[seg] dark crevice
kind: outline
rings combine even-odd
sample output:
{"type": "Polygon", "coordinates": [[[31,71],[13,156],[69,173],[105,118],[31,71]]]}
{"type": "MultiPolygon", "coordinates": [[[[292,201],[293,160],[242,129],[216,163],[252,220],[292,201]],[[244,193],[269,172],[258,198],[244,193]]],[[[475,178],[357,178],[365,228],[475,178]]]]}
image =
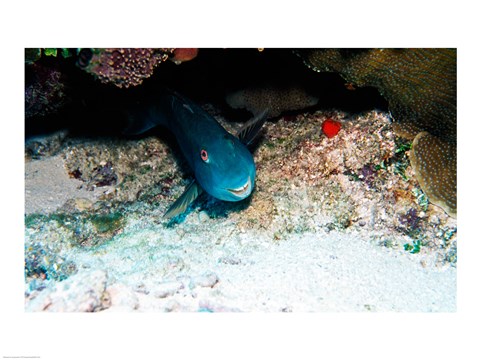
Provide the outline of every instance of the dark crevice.
{"type": "MultiPolygon", "coordinates": [[[[169,61],[159,65],[152,76],[144,81],[142,85],[122,90],[111,84],[103,84],[77,66],[78,57],[64,58],[43,57],[35,63],[47,67],[57,67],[64,77],[69,101],[65,106],[55,113],[44,116],[27,117],[25,127],[26,137],[53,132],[62,129],[68,129],[71,136],[120,136],[125,124],[123,108],[136,101],[154,94],[163,86],[169,87],[202,104],[210,103],[218,107],[227,118],[234,121],[248,119],[251,115],[243,110],[232,110],[224,101],[225,94],[229,91],[251,86],[293,84],[299,84],[320,98],[319,102],[315,109],[336,109],[354,113],[358,113],[374,109],[387,110],[387,103],[374,88],[364,88],[348,89],[343,79],[336,73],[317,73],[305,66],[299,57],[293,54],[292,49],[265,49],[262,53],[255,49],[200,49],[199,55],[194,60],[177,65],[169,61]]],[[[26,65],[26,85],[35,80],[35,75],[29,65],[26,65]]]]}

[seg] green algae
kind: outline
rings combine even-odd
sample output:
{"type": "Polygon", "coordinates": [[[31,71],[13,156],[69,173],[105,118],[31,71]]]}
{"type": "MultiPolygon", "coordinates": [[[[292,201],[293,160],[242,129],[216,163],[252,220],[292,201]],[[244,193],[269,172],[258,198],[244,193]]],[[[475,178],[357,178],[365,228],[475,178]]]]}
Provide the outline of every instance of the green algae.
{"type": "Polygon", "coordinates": [[[146,166],[141,167],[139,171],[140,173],[140,174],[144,175],[152,171],[153,169],[150,165],[146,165],[146,166]]]}
{"type": "Polygon", "coordinates": [[[80,251],[97,251],[99,247],[112,241],[116,235],[121,233],[126,223],[124,211],[111,211],[107,213],[90,213],[86,212],[76,213],[30,214],[25,216],[25,249],[24,268],[25,278],[29,287],[29,291],[40,290],[45,286],[44,282],[49,280],[62,281],[77,273],[79,266],[73,253],[80,251]]]}
{"type": "Polygon", "coordinates": [[[25,63],[30,64],[31,64],[40,59],[41,55],[41,49],[39,48],[25,48],[25,63]]]}
{"type": "Polygon", "coordinates": [[[411,254],[415,254],[419,253],[423,244],[421,241],[422,240],[415,240],[411,243],[408,243],[404,244],[404,250],[410,252],[411,254]]]}
{"type": "Polygon", "coordinates": [[[125,219],[123,215],[119,212],[113,212],[115,213],[105,214],[106,215],[100,214],[92,215],[89,220],[90,220],[99,234],[105,234],[112,235],[120,230],[124,227],[125,223],[125,219]]]}
{"type": "Polygon", "coordinates": [[[429,200],[426,194],[419,188],[414,188],[412,191],[412,192],[416,199],[416,203],[421,207],[423,211],[427,211],[429,203],[429,200]]]}
{"type": "Polygon", "coordinates": [[[126,222],[124,214],[118,210],[110,213],[104,214],[74,213],[75,214],[60,213],[56,213],[48,215],[42,214],[32,214],[25,216],[25,225],[26,229],[40,229],[44,227],[48,224],[54,222],[61,228],[70,234],[69,241],[72,245],[79,245],[83,247],[94,247],[102,244],[110,240],[116,235],[122,231],[126,222]]]}
{"type": "Polygon", "coordinates": [[[56,57],[57,55],[57,49],[55,48],[45,48],[44,50],[44,54],[47,56],[52,56],[56,57]]]}
{"type": "Polygon", "coordinates": [[[48,214],[50,215],[36,213],[26,215],[24,220],[25,228],[36,228],[46,224],[52,221],[54,221],[61,225],[68,224],[71,218],[71,215],[60,213],[48,214]]]}
{"type": "Polygon", "coordinates": [[[407,152],[412,148],[412,142],[407,140],[400,137],[396,137],[395,142],[394,156],[380,162],[380,164],[376,164],[373,168],[377,171],[384,170],[388,170],[388,167],[392,167],[393,173],[401,177],[404,181],[408,181],[410,179],[406,174],[406,170],[410,165],[410,161],[407,152]]]}

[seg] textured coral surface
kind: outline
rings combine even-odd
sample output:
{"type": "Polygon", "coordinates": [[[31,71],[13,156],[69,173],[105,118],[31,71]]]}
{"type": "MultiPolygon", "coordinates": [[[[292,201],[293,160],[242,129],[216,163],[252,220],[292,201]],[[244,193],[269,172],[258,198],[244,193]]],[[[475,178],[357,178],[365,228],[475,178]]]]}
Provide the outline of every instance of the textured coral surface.
{"type": "Polygon", "coordinates": [[[457,184],[457,154],[455,146],[432,135],[427,132],[421,132],[415,138],[412,145],[411,158],[412,165],[415,170],[415,175],[421,186],[428,195],[431,202],[435,203],[452,216],[456,216],[456,212],[457,206],[456,202],[457,184]]]}
{"type": "Polygon", "coordinates": [[[93,49],[89,63],[79,63],[86,71],[94,75],[104,83],[111,83],[121,88],[139,85],[147,78],[151,76],[156,66],[168,59],[168,55],[172,52],[172,49],[121,48],[117,49],[93,49]]]}
{"type": "Polygon", "coordinates": [[[423,189],[432,201],[454,216],[456,212],[456,169],[456,127],[457,123],[456,112],[456,49],[431,48],[429,49],[347,49],[299,50],[298,53],[309,67],[317,71],[337,71],[347,81],[359,86],[374,86],[389,102],[389,107],[400,133],[409,133],[414,136],[421,131],[426,131],[434,136],[423,137],[421,146],[417,146],[414,152],[416,158],[412,163],[423,189]],[[441,167],[448,163],[448,167],[443,171],[441,167]]]}
{"type": "Polygon", "coordinates": [[[456,49],[433,49],[344,49],[304,50],[299,52],[307,65],[318,71],[337,71],[348,81],[358,86],[372,86],[378,88],[381,94],[386,97],[389,102],[389,107],[395,120],[404,123],[413,123],[433,134],[452,141],[456,141],[456,49]]]}

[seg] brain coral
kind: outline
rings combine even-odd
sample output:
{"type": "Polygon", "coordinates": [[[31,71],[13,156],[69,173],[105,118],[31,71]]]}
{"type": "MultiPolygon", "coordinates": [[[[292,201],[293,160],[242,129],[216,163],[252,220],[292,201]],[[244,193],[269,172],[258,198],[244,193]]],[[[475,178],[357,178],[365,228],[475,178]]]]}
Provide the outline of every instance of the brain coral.
{"type": "Polygon", "coordinates": [[[456,217],[456,197],[457,187],[456,183],[457,171],[457,160],[456,147],[449,143],[441,140],[437,137],[433,136],[427,132],[421,132],[414,139],[410,156],[410,160],[414,169],[417,179],[421,187],[427,194],[431,202],[439,206],[447,212],[451,217],[456,217]]]}
{"type": "Polygon", "coordinates": [[[456,49],[435,48],[423,49],[302,49],[296,51],[306,65],[316,71],[336,71],[347,81],[357,86],[374,86],[388,101],[390,110],[401,135],[409,133],[413,135],[417,134],[411,163],[418,178],[420,185],[429,198],[431,202],[442,207],[453,217],[456,213],[456,49]]]}
{"type": "Polygon", "coordinates": [[[120,88],[134,86],[141,84],[145,78],[150,77],[158,64],[167,60],[173,49],[166,49],[126,48],[124,49],[84,49],[79,55],[78,65],[86,71],[92,74],[104,83],[112,83],[120,88]]]}
{"type": "Polygon", "coordinates": [[[285,111],[290,111],[299,110],[307,107],[316,105],[318,101],[318,97],[313,96],[300,86],[279,87],[268,85],[263,87],[249,88],[242,89],[235,92],[231,93],[226,96],[226,102],[234,109],[243,108],[256,115],[262,112],[265,108],[269,109],[268,117],[272,118],[279,115],[285,111]]]}

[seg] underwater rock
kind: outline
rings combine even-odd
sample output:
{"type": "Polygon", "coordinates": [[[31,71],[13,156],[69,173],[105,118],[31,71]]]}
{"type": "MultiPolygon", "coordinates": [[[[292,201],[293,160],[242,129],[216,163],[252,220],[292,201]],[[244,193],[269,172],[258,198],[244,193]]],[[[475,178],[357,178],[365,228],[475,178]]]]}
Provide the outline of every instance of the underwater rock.
{"type": "Polygon", "coordinates": [[[33,63],[25,66],[25,117],[30,118],[36,116],[43,117],[56,112],[65,106],[68,102],[65,82],[66,82],[65,76],[61,73],[59,69],[53,66],[47,66],[37,63],[33,63]]]}
{"type": "Polygon", "coordinates": [[[139,85],[147,78],[151,76],[156,66],[167,60],[173,49],[128,48],[123,49],[108,48],[110,49],[83,49],[80,53],[77,65],[100,80],[103,83],[111,83],[121,88],[139,85]]]}
{"type": "Polygon", "coordinates": [[[26,312],[46,311],[53,312],[92,312],[104,309],[103,297],[105,290],[107,279],[107,275],[105,271],[98,270],[90,272],[79,273],[62,282],[53,282],[35,297],[26,304],[26,312]]]}
{"type": "Polygon", "coordinates": [[[117,184],[118,178],[115,172],[112,162],[108,161],[104,164],[101,164],[93,169],[93,173],[91,178],[89,179],[87,189],[92,189],[96,187],[113,186],[117,184]]]}
{"type": "Polygon", "coordinates": [[[129,311],[137,309],[139,306],[139,301],[134,291],[124,284],[120,283],[116,283],[111,285],[106,288],[106,293],[108,293],[108,302],[110,306],[108,309],[110,311],[129,311]]]}
{"type": "Polygon", "coordinates": [[[46,157],[55,155],[61,148],[69,132],[65,130],[61,130],[51,134],[35,136],[28,138],[25,142],[25,156],[27,160],[34,159],[40,159],[46,157]]]}
{"type": "MultiPolygon", "coordinates": [[[[422,189],[431,198],[431,202],[444,208],[450,214],[454,214],[456,209],[456,171],[443,171],[441,177],[436,173],[438,166],[423,167],[420,162],[434,158],[439,161],[444,157],[443,152],[456,153],[456,49],[431,48],[427,49],[303,49],[295,51],[304,61],[306,65],[316,71],[336,71],[347,81],[357,86],[373,86],[388,100],[390,109],[400,135],[408,134],[413,135],[426,130],[430,135],[417,145],[414,157],[418,160],[416,170],[422,189]],[[448,150],[438,145],[442,143],[448,150]],[[434,154],[435,150],[443,153],[434,154]]],[[[451,167],[455,161],[451,155],[448,161],[451,167]]]]}
{"type": "Polygon", "coordinates": [[[421,132],[415,138],[412,144],[412,149],[410,155],[410,160],[419,184],[426,194],[431,202],[445,210],[451,217],[456,217],[456,199],[457,187],[456,183],[457,171],[457,161],[456,146],[440,139],[426,132],[421,132]]]}
{"type": "Polygon", "coordinates": [[[153,292],[154,296],[158,298],[165,298],[169,296],[173,296],[176,293],[181,290],[185,287],[183,283],[180,281],[166,281],[168,282],[163,282],[157,285],[154,291],[153,292]]]}
{"type": "Polygon", "coordinates": [[[218,275],[212,272],[209,272],[204,274],[193,277],[192,277],[191,281],[190,286],[197,287],[197,286],[202,287],[209,287],[211,288],[215,286],[219,281],[218,275]]]}
{"type": "Polygon", "coordinates": [[[315,96],[309,93],[303,88],[299,86],[286,86],[282,87],[269,85],[262,87],[255,87],[242,89],[228,94],[225,99],[230,106],[235,109],[246,109],[254,115],[259,115],[264,109],[269,108],[268,117],[271,118],[275,117],[286,111],[292,111],[299,110],[313,106],[317,104],[319,99],[315,96]]]}

